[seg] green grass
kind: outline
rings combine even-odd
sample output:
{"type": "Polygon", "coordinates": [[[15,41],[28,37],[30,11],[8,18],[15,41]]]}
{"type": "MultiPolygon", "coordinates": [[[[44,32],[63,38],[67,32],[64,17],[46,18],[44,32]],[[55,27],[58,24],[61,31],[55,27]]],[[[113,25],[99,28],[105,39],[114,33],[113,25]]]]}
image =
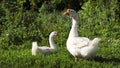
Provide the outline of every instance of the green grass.
{"type": "Polygon", "coordinates": [[[14,49],[5,50],[1,49],[0,52],[0,68],[42,68],[40,67],[45,68],[54,68],[52,67],[61,68],[86,68],[90,67],[94,68],[98,67],[99,68],[119,68],[120,66],[120,56],[119,52],[120,54],[119,48],[117,48],[117,47],[113,49],[110,47],[107,48],[101,45],[99,49],[98,50],[97,56],[94,59],[90,60],[80,58],[78,62],[76,63],[75,64],[74,57],[71,55],[70,55],[65,46],[61,47],[58,47],[58,51],[59,52],[48,55],[39,54],[35,56],[32,56],[31,53],[31,49],[18,49],[14,50],[14,49]]]}

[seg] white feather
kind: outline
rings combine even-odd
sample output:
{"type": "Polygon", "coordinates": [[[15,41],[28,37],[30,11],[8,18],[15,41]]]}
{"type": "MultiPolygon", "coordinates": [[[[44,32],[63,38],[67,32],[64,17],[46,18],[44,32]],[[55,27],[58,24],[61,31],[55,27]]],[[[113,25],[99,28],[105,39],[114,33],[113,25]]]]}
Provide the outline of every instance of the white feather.
{"type": "Polygon", "coordinates": [[[72,17],[72,25],[68,38],[66,43],[68,51],[76,58],[77,57],[90,58],[95,56],[96,54],[96,52],[98,48],[98,44],[100,41],[100,39],[98,38],[96,38],[92,40],[88,39],[90,38],[84,37],[79,37],[78,34],[78,30],[77,32],[78,28],[78,16],[76,12],[77,11],[75,11],[72,9],[67,9],[67,11],[63,14],[70,16],[71,19],[72,17]]]}
{"type": "Polygon", "coordinates": [[[51,32],[51,33],[49,37],[49,41],[50,47],[44,46],[39,46],[38,47],[37,42],[32,42],[32,55],[35,55],[39,53],[48,54],[49,54],[53,52],[57,51],[57,48],[54,42],[53,37],[57,35],[57,33],[58,32],[55,31],[51,32]]]}

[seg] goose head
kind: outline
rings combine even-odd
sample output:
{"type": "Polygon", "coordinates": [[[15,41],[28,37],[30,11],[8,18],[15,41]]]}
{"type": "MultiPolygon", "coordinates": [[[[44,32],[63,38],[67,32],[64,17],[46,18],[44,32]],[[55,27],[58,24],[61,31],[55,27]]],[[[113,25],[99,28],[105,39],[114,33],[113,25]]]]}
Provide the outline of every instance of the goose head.
{"type": "Polygon", "coordinates": [[[57,35],[57,31],[53,31],[50,35],[50,37],[53,37],[57,35]]]}
{"type": "Polygon", "coordinates": [[[65,15],[69,16],[71,18],[77,18],[77,14],[75,10],[71,9],[67,9],[64,14],[65,15]]]}

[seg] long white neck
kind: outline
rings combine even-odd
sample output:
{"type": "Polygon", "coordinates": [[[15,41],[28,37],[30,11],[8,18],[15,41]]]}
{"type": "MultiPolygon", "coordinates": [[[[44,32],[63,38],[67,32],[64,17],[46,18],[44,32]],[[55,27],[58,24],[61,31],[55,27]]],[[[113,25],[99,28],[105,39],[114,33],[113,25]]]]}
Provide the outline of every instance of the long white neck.
{"type": "Polygon", "coordinates": [[[57,48],[54,42],[53,38],[54,37],[50,35],[49,38],[50,48],[52,48],[56,50],[57,50],[57,48]]]}
{"type": "Polygon", "coordinates": [[[69,37],[77,37],[78,35],[78,30],[77,32],[78,28],[78,16],[77,15],[73,18],[72,19],[72,25],[69,35],[69,37]]]}

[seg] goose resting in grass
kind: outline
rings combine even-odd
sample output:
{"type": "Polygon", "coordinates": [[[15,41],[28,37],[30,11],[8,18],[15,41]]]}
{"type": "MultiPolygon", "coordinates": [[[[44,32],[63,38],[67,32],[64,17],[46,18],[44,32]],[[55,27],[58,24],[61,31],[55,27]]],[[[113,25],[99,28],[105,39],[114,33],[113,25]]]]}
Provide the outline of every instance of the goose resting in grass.
{"type": "Polygon", "coordinates": [[[68,51],[75,57],[75,61],[79,60],[78,59],[78,57],[87,58],[88,59],[89,58],[93,58],[96,54],[96,50],[97,52],[98,45],[101,39],[97,38],[95,38],[92,40],[89,39],[85,37],[79,37],[78,34],[78,30],[77,32],[78,28],[78,16],[75,10],[71,9],[67,9],[67,11],[63,14],[69,16],[71,19],[72,17],[72,25],[68,38],[66,43],[68,51]]]}
{"type": "Polygon", "coordinates": [[[32,55],[36,55],[38,53],[49,54],[53,52],[57,51],[57,48],[55,44],[53,38],[58,34],[56,33],[58,32],[54,31],[50,33],[52,34],[49,35],[49,41],[50,47],[44,46],[39,46],[38,47],[37,42],[32,42],[32,55]]]}

